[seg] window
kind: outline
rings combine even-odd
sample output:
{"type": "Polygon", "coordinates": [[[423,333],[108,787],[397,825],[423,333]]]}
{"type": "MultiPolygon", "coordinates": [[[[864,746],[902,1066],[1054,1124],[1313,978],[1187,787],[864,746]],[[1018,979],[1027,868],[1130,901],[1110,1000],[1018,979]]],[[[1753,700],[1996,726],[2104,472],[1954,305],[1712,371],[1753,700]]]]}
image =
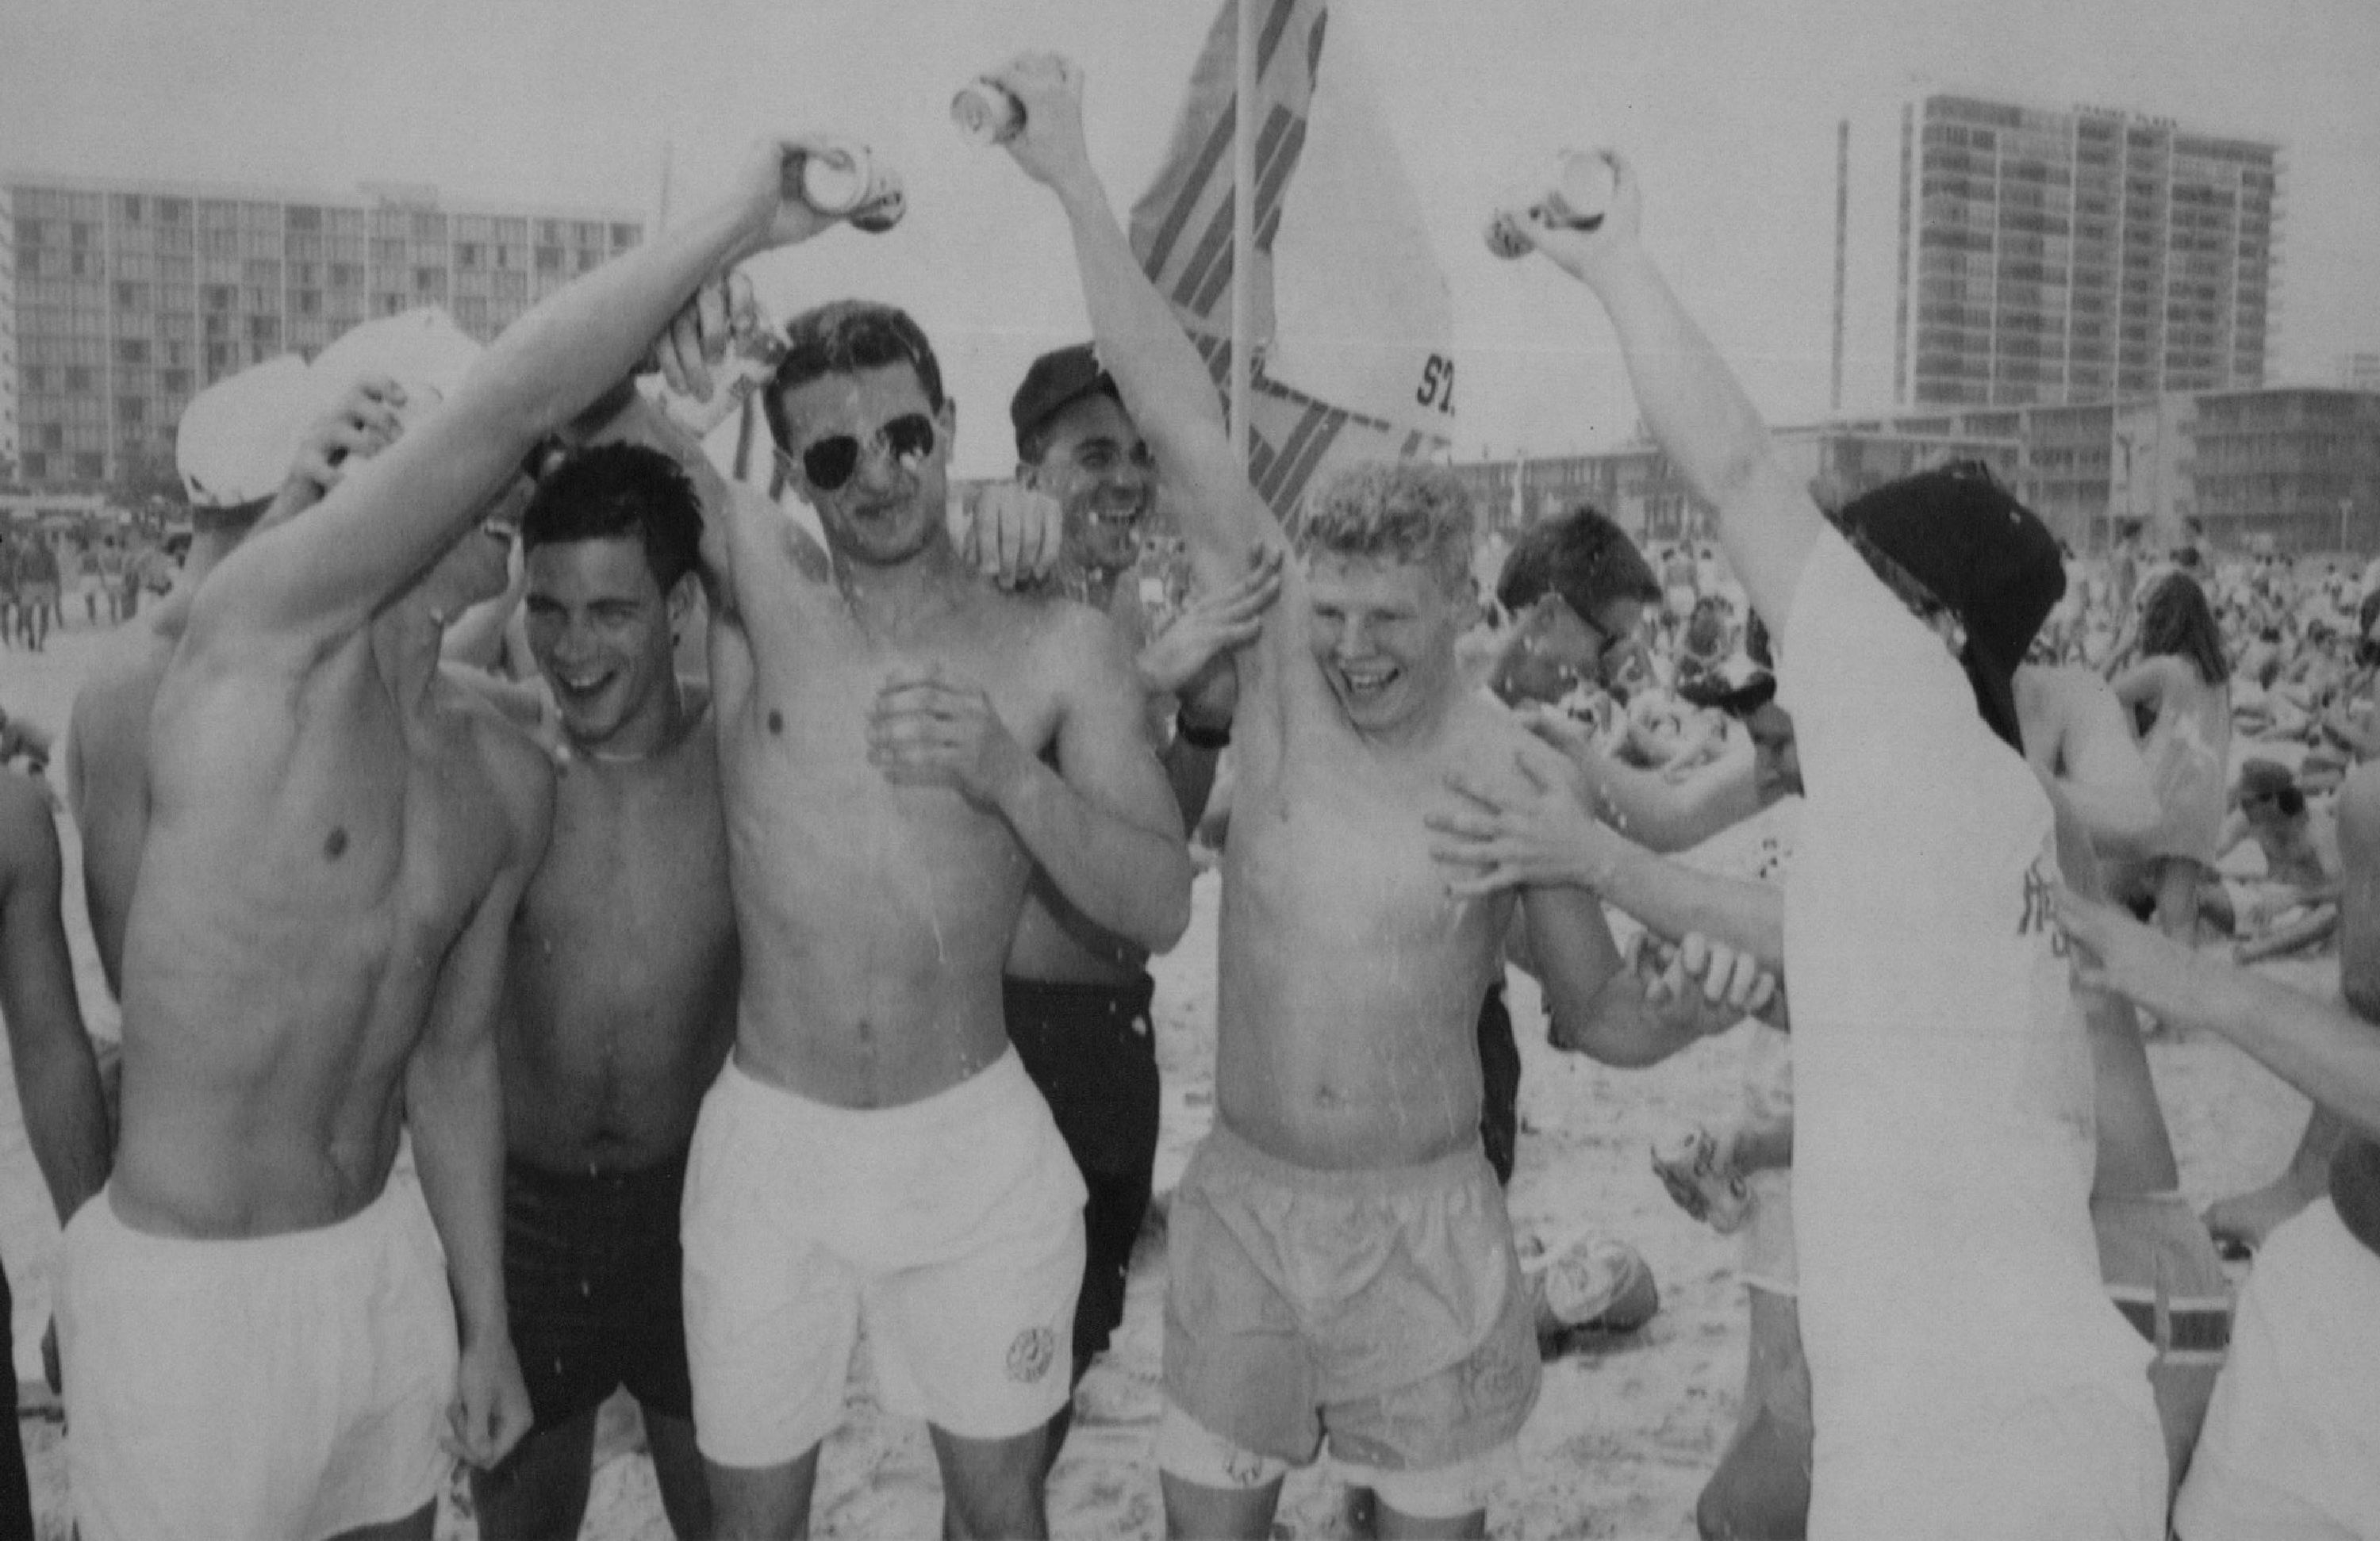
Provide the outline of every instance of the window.
{"type": "Polygon", "coordinates": [[[129,364],[146,364],[149,360],[149,345],[145,339],[127,338],[118,340],[115,349],[115,357],[118,362],[129,364]]]}
{"type": "Polygon", "coordinates": [[[94,389],[92,370],[89,367],[70,366],[66,369],[66,390],[70,393],[84,393],[94,389]]]}

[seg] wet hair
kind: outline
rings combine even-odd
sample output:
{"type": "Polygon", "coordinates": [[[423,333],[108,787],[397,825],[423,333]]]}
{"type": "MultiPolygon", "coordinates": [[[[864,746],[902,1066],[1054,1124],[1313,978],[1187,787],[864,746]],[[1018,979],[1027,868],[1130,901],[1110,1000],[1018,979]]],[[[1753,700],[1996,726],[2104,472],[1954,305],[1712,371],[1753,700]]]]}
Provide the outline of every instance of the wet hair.
{"type": "Polygon", "coordinates": [[[520,522],[525,552],[545,545],[600,540],[636,539],[641,545],[649,569],[664,594],[697,565],[701,531],[700,503],[690,477],[672,456],[644,445],[615,442],[578,451],[563,457],[540,481],[520,522]]]}
{"type": "Polygon", "coordinates": [[[1308,492],[1290,534],[1299,552],[1425,564],[1450,595],[1462,596],[1469,576],[1475,518],[1474,499],[1467,487],[1446,467],[1419,462],[1369,462],[1348,467],[1308,492]]]}
{"type": "Polygon", "coordinates": [[[2143,601],[2139,638],[2143,656],[2176,656],[2192,662],[2204,683],[2211,686],[2228,680],[2229,670],[2220,629],[2197,582],[2179,571],[2161,579],[2143,601]]]}
{"type": "Polygon", "coordinates": [[[939,415],[945,403],[939,364],[925,334],[913,319],[897,308],[869,301],[843,300],[818,307],[795,316],[784,327],[788,347],[762,397],[765,415],[777,447],[791,452],[793,432],[784,406],[785,395],[814,380],[903,363],[910,365],[932,411],[939,415]]]}
{"type": "Polygon", "coordinates": [[[1619,526],[1590,504],[1582,503],[1559,518],[1540,522],[1524,528],[1507,558],[1498,582],[1496,597],[1508,613],[1518,613],[1549,591],[1558,595],[1583,619],[1589,620],[1607,605],[1621,600],[1658,605],[1663,597],[1659,582],[1633,541],[1619,526]]]}

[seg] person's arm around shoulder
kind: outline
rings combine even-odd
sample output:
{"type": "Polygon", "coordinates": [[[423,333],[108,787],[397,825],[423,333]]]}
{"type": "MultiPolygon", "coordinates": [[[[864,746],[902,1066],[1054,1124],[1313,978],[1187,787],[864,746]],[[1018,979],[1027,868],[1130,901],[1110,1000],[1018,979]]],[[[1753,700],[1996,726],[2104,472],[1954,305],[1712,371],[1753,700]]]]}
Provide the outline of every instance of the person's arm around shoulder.
{"type": "Polygon", "coordinates": [[[490,1467],[503,1458],[531,1425],[528,1399],[510,1337],[502,1267],[504,1143],[496,1031],[508,933],[522,895],[544,854],[552,817],[552,785],[551,765],[534,745],[490,713],[473,719],[474,743],[496,792],[506,843],[492,881],[445,959],[434,992],[428,1025],[407,1067],[406,1108],[422,1193],[444,1250],[457,1312],[460,1360],[449,1420],[455,1453],[476,1466],[490,1467]]]}
{"type": "Polygon", "coordinates": [[[61,1225],[104,1184],[112,1163],[113,1140],[95,1054],[82,1020],[61,907],[62,857],[49,802],[39,787],[15,775],[0,774],[0,1013],[5,1013],[12,1065],[29,1140],[61,1225]]]}
{"type": "Polygon", "coordinates": [[[1773,630],[1783,634],[1802,569],[1825,523],[1805,487],[1777,455],[1766,425],[1732,371],[1670,289],[1641,242],[1641,195],[1633,167],[1618,153],[1603,152],[1614,179],[1610,206],[1597,227],[1589,231],[1557,225],[1540,208],[1514,220],[1530,242],[1597,295],[1618,336],[1640,408],[1658,442],[1695,491],[1718,509],[1721,542],[1740,580],[1773,630]]]}

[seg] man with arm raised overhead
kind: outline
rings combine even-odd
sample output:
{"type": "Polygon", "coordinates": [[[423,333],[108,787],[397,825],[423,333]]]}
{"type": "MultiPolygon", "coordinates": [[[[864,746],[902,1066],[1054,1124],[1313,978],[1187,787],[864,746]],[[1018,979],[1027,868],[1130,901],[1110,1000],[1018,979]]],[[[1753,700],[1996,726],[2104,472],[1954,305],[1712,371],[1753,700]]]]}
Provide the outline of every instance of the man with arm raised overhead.
{"type": "MultiPolygon", "coordinates": [[[[735,1047],[698,1120],[685,1197],[686,1305],[698,1436],[721,1531],[743,1536],[806,1535],[820,1445],[841,1421],[850,1356],[863,1319],[885,1403],[928,1421],[944,1482],[946,1535],[1040,1535],[1046,1425],[1067,1401],[1075,1305],[1084,1269],[1084,1185],[1045,1102],[1010,1048],[1001,972],[1033,882],[1131,948],[1161,952],[1187,928],[1192,869],[1167,780],[1149,746],[1131,652],[1109,620],[1082,603],[1002,593],[963,561],[946,528],[947,470],[957,418],[929,342],[908,315],[885,305],[843,300],[795,316],[763,405],[790,489],[817,513],[824,545],[740,489],[706,531],[713,701],[743,969],[735,1047]]],[[[747,293],[708,288],[674,331],[662,365],[674,382],[707,394],[710,361],[751,322],[747,293]]]]}
{"type": "Polygon", "coordinates": [[[1726,552],[1779,646],[1779,703],[1791,712],[1807,801],[1782,921],[1793,1006],[1796,1109],[1794,1216],[1815,1430],[1811,1535],[2161,1536],[2167,1457],[2143,1368],[2149,1354],[2103,1293],[2087,1207],[2094,1164],[2092,1054],[2054,922],[2057,852],[2053,803],[2023,759],[2011,678],[2061,582],[2048,532],[1984,474],[1955,467],[1903,479],[1847,504],[1837,533],[1781,461],[1748,396],[1661,278],[1638,239],[1638,191],[1627,164],[1609,156],[1616,185],[1608,214],[1592,229],[1512,216],[1536,245],[1593,290],[1612,321],[1646,422],[1697,492],[1717,506],[1726,552]]]}
{"type": "Polygon", "coordinates": [[[475,1465],[498,1460],[523,1431],[528,1410],[508,1335],[499,1256],[503,1146],[493,1017],[508,924],[546,840],[551,776],[540,752],[439,676],[438,644],[444,618],[502,586],[504,548],[473,525],[516,481],[523,455],[620,382],[702,278],[754,250],[814,234],[820,220],[779,193],[791,143],[756,152],[734,199],[569,287],[512,327],[443,404],[410,392],[415,425],[304,513],[250,538],[198,590],[149,720],[150,818],[125,929],[123,1134],[106,1202],[85,1205],[67,1234],[61,1318],[78,1522],[84,1536],[429,1535],[444,1469],[440,1431],[475,1465]],[[388,1181],[405,1129],[411,1133],[420,1195],[388,1181]]]}
{"type": "MultiPolygon", "coordinates": [[[[1500,1190],[1482,1149],[1475,1013],[1501,960],[1514,899],[1450,900],[1422,819],[1454,777],[1563,776],[1567,767],[1497,704],[1463,686],[1453,644],[1468,617],[1471,508],[1460,483],[1435,467],[1366,466],[1316,493],[1298,532],[1304,558],[1284,563],[1281,599],[1240,653],[1232,834],[1223,860],[1216,1125],[1177,1190],[1170,1215],[1165,1419],[1158,1445],[1171,1529],[1191,1536],[1266,1535],[1286,1467],[1313,1461],[1322,1444],[1378,1496],[1383,1534],[1483,1534],[1490,1458],[1512,1442],[1535,1402],[1539,1372],[1530,1295],[1518,1268],[1500,1190]]],[[[1025,105],[1026,127],[1008,146],[1027,174],[1054,191],[1070,222],[1098,347],[1162,474],[1182,488],[1181,516],[1203,583],[1222,590],[1288,541],[1230,450],[1212,382],[1193,346],[1139,268],[1087,159],[1077,72],[1062,59],[1033,55],[997,77],[1025,105]]],[[[1559,1042],[1617,1063],[1649,1063],[1720,1024],[1718,1013],[1656,1010],[1621,962],[1592,898],[1572,891],[1523,899],[1559,1042]]]]}

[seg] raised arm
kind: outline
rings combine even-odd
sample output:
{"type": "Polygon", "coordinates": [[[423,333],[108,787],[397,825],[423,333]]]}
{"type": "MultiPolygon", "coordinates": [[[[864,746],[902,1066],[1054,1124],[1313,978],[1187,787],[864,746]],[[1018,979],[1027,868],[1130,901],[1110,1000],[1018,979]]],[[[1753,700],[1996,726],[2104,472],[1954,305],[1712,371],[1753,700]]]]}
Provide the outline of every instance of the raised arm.
{"type": "Polygon", "coordinates": [[[1026,124],[1007,147],[1026,174],[1054,191],[1067,217],[1100,361],[1113,376],[1136,426],[1155,452],[1160,479],[1172,487],[1201,576],[1220,589],[1243,575],[1254,549],[1281,540],[1280,523],[1250,486],[1232,450],[1213,379],[1168,305],[1145,275],[1090,163],[1081,121],[1082,77],[1072,64],[1050,54],[1020,57],[993,78],[1024,105],[1026,124]]]}
{"type": "Polygon", "coordinates": [[[309,515],[254,536],[219,567],[193,601],[192,644],[278,639],[313,647],[352,630],[434,559],[514,473],[529,449],[613,388],[643,358],[658,333],[704,278],[756,251],[808,237],[829,223],[784,192],[786,162],[807,151],[801,141],[771,140],[755,151],[731,198],[572,285],[512,325],[474,366],[453,399],[341,483],[309,515]]]}
{"type": "Polygon", "coordinates": [[[1684,309],[1639,241],[1640,196],[1633,169],[1623,158],[1606,151],[1615,184],[1611,204],[1600,225],[1591,231],[1553,224],[1541,209],[1516,221],[1535,246],[1597,293],[1618,335],[1640,409],[1663,450],[1697,493],[1718,509],[1720,538],[1737,574],[1773,631],[1782,629],[1804,560],[1824,521],[1804,487],[1776,455],[1766,425],[1731,370],[1684,309]]]}
{"type": "Polygon", "coordinates": [[[0,774],[0,1012],[5,1012],[13,1070],[30,1143],[61,1225],[104,1183],[111,1165],[113,1141],[95,1055],[82,1021],[60,907],[62,861],[47,797],[37,787],[13,775],[0,774]]]}

